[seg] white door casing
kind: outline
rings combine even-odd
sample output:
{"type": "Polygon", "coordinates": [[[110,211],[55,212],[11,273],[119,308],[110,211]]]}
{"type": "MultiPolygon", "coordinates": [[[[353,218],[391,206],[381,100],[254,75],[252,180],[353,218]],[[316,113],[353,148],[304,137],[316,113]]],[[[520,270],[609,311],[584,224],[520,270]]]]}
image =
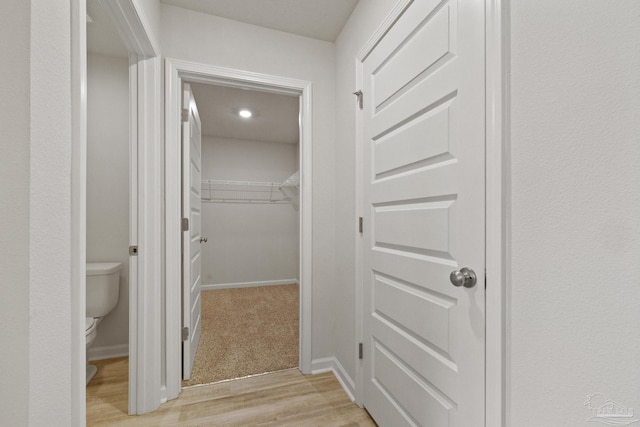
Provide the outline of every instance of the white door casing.
{"type": "MultiPolygon", "coordinates": [[[[138,179],[139,170],[138,165],[138,122],[130,117],[129,124],[129,232],[129,242],[130,248],[128,281],[130,293],[129,298],[129,371],[128,389],[129,393],[128,406],[129,415],[137,414],[137,397],[136,393],[137,371],[137,352],[138,298],[137,292],[139,287],[138,279],[139,267],[138,263],[139,257],[139,243],[138,236],[139,218],[138,205],[139,199],[138,188],[139,184],[138,179]],[[131,251],[135,247],[135,252],[131,251]]],[[[138,54],[129,54],[129,104],[130,112],[134,112],[137,120],[138,106],[138,54]]]]}
{"type": "Polygon", "coordinates": [[[184,81],[242,87],[276,93],[300,95],[301,99],[300,124],[301,130],[300,153],[301,176],[300,227],[300,346],[299,369],[306,374],[311,373],[311,322],[313,265],[312,252],[312,217],[313,205],[312,182],[312,148],[313,144],[312,117],[312,83],[307,81],[226,68],[168,58],[165,61],[165,188],[165,241],[166,249],[164,302],[166,309],[166,326],[163,339],[166,353],[166,379],[165,398],[169,400],[177,397],[181,389],[180,379],[182,368],[180,344],[181,306],[182,295],[181,286],[181,258],[180,249],[182,237],[179,226],[182,213],[180,209],[181,189],[181,163],[180,142],[182,130],[180,120],[180,113],[182,109],[182,85],[184,81]]]}
{"type": "Polygon", "coordinates": [[[419,425],[456,426],[484,426],[485,392],[485,204],[485,139],[484,3],[471,0],[416,0],[407,6],[396,22],[364,58],[362,66],[364,101],[362,116],[363,154],[363,274],[364,404],[378,424],[384,426],[419,425]],[[474,288],[453,287],[448,274],[462,267],[472,268],[479,277],[474,288]]]}
{"type": "Polygon", "coordinates": [[[183,379],[190,379],[201,331],[201,185],[201,124],[196,104],[189,84],[184,82],[183,97],[183,113],[185,117],[182,124],[182,205],[183,219],[187,219],[187,225],[183,231],[182,250],[183,328],[187,328],[188,336],[183,342],[183,379]]]}
{"type": "MultiPolygon", "coordinates": [[[[162,208],[162,193],[157,191],[162,181],[161,120],[162,116],[161,63],[159,46],[140,6],[135,0],[99,0],[100,5],[118,32],[129,53],[130,147],[130,196],[129,245],[139,247],[138,254],[130,257],[129,282],[129,365],[128,414],[142,414],[157,409],[163,400],[161,327],[162,323],[161,289],[156,285],[161,282],[163,265],[162,230],[163,217],[162,208]]],[[[86,22],[86,11],[82,16],[82,24],[86,22]]]]}

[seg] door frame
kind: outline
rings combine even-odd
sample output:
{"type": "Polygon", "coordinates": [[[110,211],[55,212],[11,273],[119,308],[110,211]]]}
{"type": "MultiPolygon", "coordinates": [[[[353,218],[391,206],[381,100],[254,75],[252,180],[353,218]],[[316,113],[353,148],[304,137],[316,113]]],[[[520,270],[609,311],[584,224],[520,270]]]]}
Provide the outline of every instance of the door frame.
{"type": "Polygon", "coordinates": [[[134,0],[100,0],[99,2],[113,23],[129,53],[129,182],[130,187],[129,244],[138,246],[138,256],[130,256],[129,283],[129,341],[128,414],[142,414],[157,409],[162,401],[160,341],[154,338],[159,335],[161,329],[160,304],[160,291],[156,285],[160,281],[162,261],[161,235],[162,215],[161,195],[156,190],[161,184],[161,172],[162,158],[160,125],[162,116],[161,105],[161,73],[160,50],[145,15],[134,0]]]}
{"type": "Polygon", "coordinates": [[[71,258],[70,272],[71,276],[70,290],[71,296],[70,318],[71,340],[70,356],[71,370],[71,424],[83,426],[86,422],[86,326],[85,322],[86,316],[86,215],[87,199],[86,195],[87,173],[87,73],[86,0],[71,0],[70,19],[71,53],[70,67],[71,87],[71,180],[70,184],[71,206],[70,218],[71,258]]]}
{"type": "Polygon", "coordinates": [[[485,265],[486,288],[485,351],[485,426],[510,426],[508,385],[509,378],[510,278],[511,205],[510,140],[510,22],[510,0],[485,0],[485,157],[486,166],[485,179],[486,260],[485,265]]]}
{"type": "Polygon", "coordinates": [[[164,331],[166,350],[166,388],[167,400],[177,397],[181,390],[181,324],[180,309],[181,305],[180,244],[181,235],[180,226],[181,215],[180,208],[180,136],[182,81],[247,88],[276,93],[300,96],[300,166],[301,176],[300,233],[300,304],[299,369],[305,374],[311,373],[311,357],[312,257],[312,84],[308,81],[251,72],[167,58],[165,62],[165,242],[166,254],[165,277],[166,283],[164,297],[166,308],[166,321],[164,331]]]}
{"type": "MultiPolygon", "coordinates": [[[[507,389],[509,337],[508,294],[510,275],[509,265],[510,253],[510,151],[509,128],[509,0],[485,0],[485,201],[486,205],[485,220],[485,274],[486,282],[485,305],[485,426],[508,427],[509,405],[507,389]]],[[[364,342],[363,322],[364,306],[363,240],[361,234],[355,232],[356,275],[355,310],[356,341],[353,346],[356,369],[356,379],[355,402],[361,407],[364,403],[364,380],[363,363],[358,357],[358,344],[364,342]]],[[[356,90],[362,87],[363,63],[369,54],[413,0],[398,0],[382,23],[356,55],[356,90]]],[[[363,141],[362,116],[355,110],[355,135],[356,219],[362,216],[363,161],[362,148],[363,141]]]]}

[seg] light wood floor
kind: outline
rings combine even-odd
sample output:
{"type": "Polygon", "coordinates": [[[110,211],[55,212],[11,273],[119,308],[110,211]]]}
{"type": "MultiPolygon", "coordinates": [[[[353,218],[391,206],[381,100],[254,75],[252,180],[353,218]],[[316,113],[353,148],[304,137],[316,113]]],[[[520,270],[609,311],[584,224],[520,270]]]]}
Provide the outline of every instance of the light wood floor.
{"type": "Polygon", "coordinates": [[[352,403],[332,373],[305,376],[295,369],[214,384],[184,388],[178,399],[163,404],[157,412],[139,416],[127,416],[127,380],[128,370],[127,357],[94,362],[98,367],[98,373],[87,387],[87,426],[306,426],[376,426],[366,411],[352,403]]]}

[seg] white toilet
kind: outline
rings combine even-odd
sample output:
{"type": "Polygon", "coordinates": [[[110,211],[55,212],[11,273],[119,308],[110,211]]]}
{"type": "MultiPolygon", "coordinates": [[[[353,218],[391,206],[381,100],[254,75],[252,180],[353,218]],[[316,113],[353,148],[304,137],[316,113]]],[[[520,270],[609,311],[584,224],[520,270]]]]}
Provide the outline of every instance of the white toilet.
{"type": "Polygon", "coordinates": [[[87,263],[86,270],[86,346],[87,354],[86,383],[87,385],[97,372],[97,368],[93,365],[89,365],[88,350],[95,339],[97,335],[97,327],[101,320],[105,316],[113,310],[117,304],[119,293],[119,277],[122,264],[115,262],[103,262],[101,263],[87,263]]]}

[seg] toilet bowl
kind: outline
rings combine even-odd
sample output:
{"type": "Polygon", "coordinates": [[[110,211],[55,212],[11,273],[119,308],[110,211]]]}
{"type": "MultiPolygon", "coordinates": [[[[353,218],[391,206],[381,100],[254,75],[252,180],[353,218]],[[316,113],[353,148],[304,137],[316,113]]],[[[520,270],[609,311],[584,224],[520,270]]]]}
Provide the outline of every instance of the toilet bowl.
{"type": "Polygon", "coordinates": [[[104,317],[114,309],[118,302],[119,290],[119,275],[123,264],[115,262],[105,262],[101,263],[87,263],[86,274],[86,327],[85,331],[86,339],[87,364],[86,369],[86,383],[87,385],[97,372],[97,368],[93,365],[89,365],[89,349],[97,336],[99,324],[104,317]]]}
{"type": "Polygon", "coordinates": [[[90,347],[95,339],[97,335],[97,319],[93,318],[86,318],[86,346],[87,356],[86,379],[86,385],[94,377],[97,372],[97,367],[88,363],[88,351],[90,347]]]}

